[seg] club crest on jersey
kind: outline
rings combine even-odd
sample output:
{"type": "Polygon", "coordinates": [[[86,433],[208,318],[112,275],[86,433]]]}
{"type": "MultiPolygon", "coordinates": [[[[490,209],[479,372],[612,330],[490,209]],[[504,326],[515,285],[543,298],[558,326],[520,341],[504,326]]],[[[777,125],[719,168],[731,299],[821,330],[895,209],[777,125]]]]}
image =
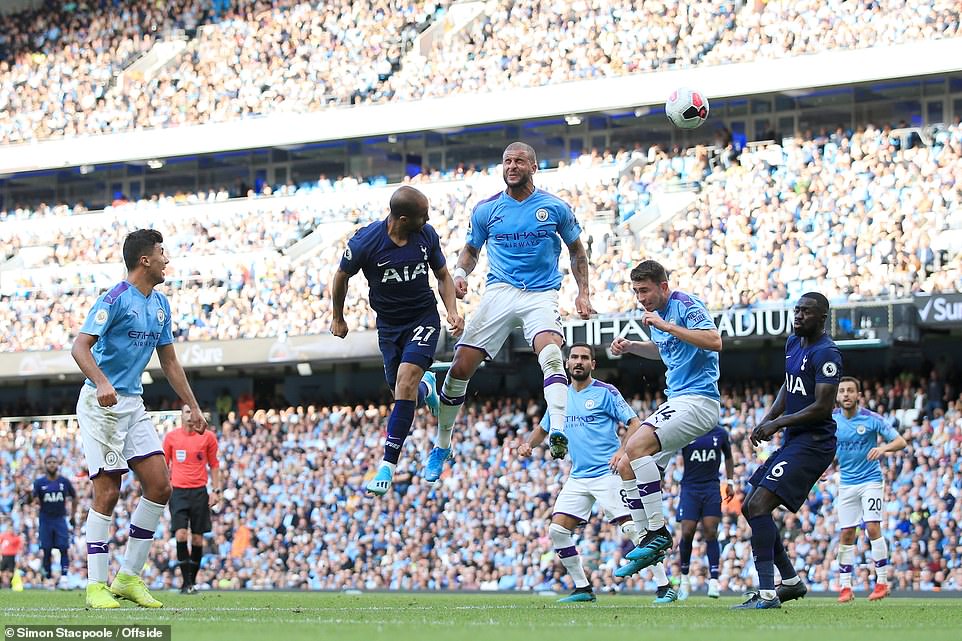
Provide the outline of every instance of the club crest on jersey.
{"type": "Polygon", "coordinates": [[[107,321],[108,317],[108,311],[105,309],[99,309],[95,315],[94,322],[99,325],[103,325],[107,321]]]}
{"type": "Polygon", "coordinates": [[[594,399],[587,399],[584,404],[585,409],[593,409],[596,405],[596,403],[594,399]]]}
{"type": "Polygon", "coordinates": [[[420,245],[420,249],[422,253],[423,258],[424,262],[428,260],[428,252],[427,247],[423,246],[425,245],[420,245]]]}
{"type": "Polygon", "coordinates": [[[866,434],[866,430],[865,426],[859,425],[856,429],[857,434],[862,435],[866,434]]]}
{"type": "Polygon", "coordinates": [[[163,309],[158,309],[156,314],[157,318],[159,324],[163,325],[164,322],[166,317],[163,309]]]}
{"type": "Polygon", "coordinates": [[[344,259],[348,261],[351,261],[353,257],[352,252],[350,246],[347,246],[344,252],[344,259]]]}
{"type": "Polygon", "coordinates": [[[835,377],[838,373],[838,369],[835,363],[831,362],[825,362],[822,368],[822,374],[827,377],[835,377]]]}
{"type": "Polygon", "coordinates": [[[540,222],[544,222],[549,218],[549,213],[547,209],[543,208],[539,208],[535,214],[536,219],[540,222]]]}

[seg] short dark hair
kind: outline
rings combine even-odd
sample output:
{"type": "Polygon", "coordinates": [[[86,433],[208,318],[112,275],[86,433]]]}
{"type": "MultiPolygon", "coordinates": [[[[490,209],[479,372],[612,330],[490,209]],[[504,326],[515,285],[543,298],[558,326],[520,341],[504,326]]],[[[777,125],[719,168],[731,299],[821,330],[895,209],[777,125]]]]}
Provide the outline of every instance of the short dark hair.
{"type": "Polygon", "coordinates": [[[648,259],[641,262],[630,271],[630,279],[633,281],[651,281],[657,283],[668,282],[668,274],[664,267],[656,261],[648,259]]]}
{"type": "Polygon", "coordinates": [[[596,360],[594,348],[587,343],[583,342],[578,342],[571,344],[568,348],[568,356],[570,357],[571,353],[574,348],[585,348],[589,350],[590,356],[592,360],[596,360]]]}
{"type": "Polygon", "coordinates": [[[399,218],[403,216],[412,217],[416,216],[428,207],[429,203],[428,199],[422,192],[415,188],[408,186],[400,186],[392,195],[389,203],[390,211],[390,215],[395,218],[399,218]]]}
{"type": "Polygon", "coordinates": [[[840,379],[840,383],[850,382],[854,384],[858,392],[861,392],[862,390],[860,381],[856,377],[848,376],[844,376],[840,379]]]}
{"type": "Polygon", "coordinates": [[[527,155],[532,163],[537,164],[537,157],[536,152],[532,146],[526,143],[519,141],[510,143],[505,149],[504,153],[520,149],[527,155]]]}
{"type": "Polygon", "coordinates": [[[827,314],[830,307],[828,299],[822,294],[818,292],[807,292],[799,298],[807,298],[816,302],[821,312],[827,314]]]}
{"type": "Polygon", "coordinates": [[[138,264],[141,257],[150,255],[153,251],[155,245],[163,243],[163,236],[159,231],[152,229],[138,229],[128,234],[125,239],[123,247],[123,256],[126,267],[128,271],[134,269],[138,264]]]}

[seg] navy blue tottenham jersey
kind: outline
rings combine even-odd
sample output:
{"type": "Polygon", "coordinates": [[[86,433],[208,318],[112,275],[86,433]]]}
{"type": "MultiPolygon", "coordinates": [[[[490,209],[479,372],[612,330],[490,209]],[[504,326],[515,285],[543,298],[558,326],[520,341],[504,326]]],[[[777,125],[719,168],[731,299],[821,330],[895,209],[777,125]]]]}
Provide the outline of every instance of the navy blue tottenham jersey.
{"type": "Polygon", "coordinates": [[[717,484],[719,480],[719,468],[722,458],[731,459],[732,455],[728,432],[720,426],[716,427],[698,438],[682,450],[684,462],[684,471],[681,483],[687,485],[717,484]]]}
{"type": "MultiPolygon", "coordinates": [[[[820,383],[838,385],[842,376],[842,356],[834,341],[824,333],[818,340],[807,346],[803,346],[801,338],[793,335],[788,338],[786,345],[785,382],[786,393],[784,414],[794,414],[806,408],[815,401],[815,386],[820,383]]],[[[817,423],[787,427],[786,441],[803,435],[818,441],[834,440],[836,433],[836,422],[830,417],[817,423]]]]}
{"type": "Polygon", "coordinates": [[[402,325],[424,316],[425,311],[436,307],[436,299],[428,277],[428,272],[443,267],[446,261],[442,253],[438,233],[429,225],[425,225],[421,231],[410,234],[406,245],[400,247],[388,236],[387,219],[364,226],[350,239],[340,263],[340,269],[353,276],[359,271],[363,272],[369,283],[369,303],[376,313],[378,326],[387,325],[402,325]]]}
{"type": "Polygon", "coordinates": [[[67,513],[65,503],[67,497],[77,497],[70,481],[62,476],[52,479],[44,476],[35,480],[33,490],[40,502],[40,516],[47,518],[65,517],[67,513]]]}

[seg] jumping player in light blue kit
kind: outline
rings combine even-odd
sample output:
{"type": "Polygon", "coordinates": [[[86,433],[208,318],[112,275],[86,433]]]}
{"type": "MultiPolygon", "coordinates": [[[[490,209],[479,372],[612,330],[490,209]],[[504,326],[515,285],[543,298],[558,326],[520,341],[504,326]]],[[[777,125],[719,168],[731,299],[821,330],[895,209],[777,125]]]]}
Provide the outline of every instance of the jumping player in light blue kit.
{"type": "Polygon", "coordinates": [[[783,602],[804,597],[807,592],[783,546],[778,528],[773,518],[773,511],[781,505],[793,512],[798,511],[814,486],[834,460],[836,448],[836,426],[832,414],[842,370],[842,359],[839,349],[825,331],[825,323],[829,313],[829,302],[821,293],[809,292],[799,299],[794,309],[793,336],[787,338],[785,352],[785,379],[771,408],[751,433],[750,440],[754,446],[771,439],[781,430],[785,430],[781,447],[769,456],[748,481],[752,487],[743,504],[742,511],[751,528],[751,543],[760,589],[751,592],[745,602],[732,608],[744,610],[780,608],[783,602]],[[783,582],[776,588],[773,577],[777,566],[783,582]]]}
{"type": "Polygon", "coordinates": [[[837,425],[837,460],[841,476],[837,500],[838,522],[841,529],[839,543],[838,562],[840,573],[840,593],[838,601],[844,603],[854,600],[852,588],[852,574],[858,526],[864,521],[869,539],[876,570],[876,586],[868,598],[873,602],[889,595],[887,542],[881,532],[882,510],[884,491],[880,459],[907,446],[905,439],[879,415],[867,409],[859,408],[860,384],[855,377],[843,377],[838,388],[838,407],[832,415],[837,425]],[[879,447],[879,436],[886,442],[879,447]]]}
{"type": "MultiPolygon", "coordinates": [[[[549,534],[556,553],[574,581],[575,590],[560,602],[582,602],[596,599],[586,575],[572,535],[574,530],[587,521],[597,500],[608,522],[619,525],[630,540],[636,543],[639,537],[632,520],[632,512],[641,510],[640,497],[618,437],[619,423],[627,427],[627,436],[636,432],[640,425],[639,419],[615,387],[594,379],[591,375],[596,366],[593,349],[586,343],[571,345],[566,365],[572,381],[568,389],[566,417],[566,432],[572,466],[571,472],[555,503],[549,534]]],[[[658,562],[653,569],[658,588],[655,603],[668,603],[675,600],[675,592],[670,586],[663,564],[658,562]]],[[[549,434],[540,426],[517,450],[518,456],[527,457],[549,434]]]]}
{"type": "Polygon", "coordinates": [[[98,298],[87,317],[70,352],[86,378],[78,399],[77,414],[81,438],[93,488],[92,506],[85,521],[88,569],[87,606],[96,609],[121,607],[114,596],[125,598],[143,607],[157,608],[163,605],[151,595],[140,577],[157,527],[172,491],[161,440],[143,404],[141,377],[154,351],[171,387],[191,409],[190,428],[202,434],[208,428],[173,346],[170,306],[165,296],[153,288],[165,281],[165,268],[169,261],[164,251],[162,235],[157,230],[144,229],[131,232],[124,241],[123,255],[128,277],[98,298]],[[123,476],[129,469],[134,471],[144,492],[130,518],[129,536],[122,567],[108,589],[109,531],[123,476]]]}
{"type": "Polygon", "coordinates": [[[673,536],[666,526],[661,485],[663,471],[675,453],[714,428],[719,421],[720,407],[717,382],[719,376],[718,353],[722,347],[721,337],[710,315],[702,302],[690,295],[669,289],[667,271],[655,260],[645,260],[630,272],[631,285],[644,312],[642,322],[651,332],[651,342],[632,341],[619,337],[611,345],[611,352],[617,355],[630,353],[646,358],[663,361],[667,367],[667,401],[643,421],[642,427],[626,442],[625,449],[638,486],[647,521],[635,525],[647,533],[637,547],[626,555],[629,563],[616,570],[616,576],[628,576],[654,563],[670,549],[673,536]]]}
{"type": "Polygon", "coordinates": [[[382,463],[366,490],[379,497],[390,489],[403,445],[413,423],[416,407],[426,403],[435,416],[439,412],[435,373],[428,371],[433,362],[440,332],[440,319],[435,296],[428,278],[428,271],[435,273],[451,333],[457,337],[463,329],[463,321],[457,311],[454,284],[448,271],[437,232],[427,222],[430,213],[428,200],[419,190],[403,185],[390,198],[390,213],[386,219],[372,223],[359,230],[350,240],[334,277],[332,289],[333,309],[331,333],[343,339],[349,330],[343,313],[349,278],[362,270],[369,283],[369,303],[376,313],[379,347],[383,355],[385,378],[396,398],[388,424],[382,463]]]}
{"type": "Polygon", "coordinates": [[[458,413],[464,402],[468,382],[484,359],[494,358],[513,329],[519,325],[523,328],[525,339],[537,355],[543,374],[543,384],[550,424],[549,445],[553,458],[563,458],[567,450],[567,441],[564,431],[567,382],[561,348],[564,342],[558,299],[562,277],[558,265],[562,241],[569,249],[572,273],[580,290],[574,303],[579,316],[586,320],[593,312],[589,298],[588,257],[580,238],[581,229],[568,205],[557,197],[535,187],[533,177],[537,170],[535,151],[526,143],[514,142],[503,153],[503,174],[506,190],[476,204],[470,219],[467,241],[453,273],[458,299],[467,294],[467,278],[477,265],[482,247],[487,245],[489,268],[485,290],[477,310],[468,321],[440,393],[439,437],[428,461],[425,477],[428,481],[438,478],[450,451],[450,435],[458,413]]]}

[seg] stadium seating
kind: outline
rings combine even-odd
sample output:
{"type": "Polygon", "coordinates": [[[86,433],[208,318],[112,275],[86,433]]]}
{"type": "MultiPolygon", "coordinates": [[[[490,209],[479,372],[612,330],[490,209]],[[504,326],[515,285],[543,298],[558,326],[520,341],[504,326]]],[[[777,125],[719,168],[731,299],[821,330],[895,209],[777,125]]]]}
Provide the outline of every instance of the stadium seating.
{"type": "MultiPolygon", "coordinates": [[[[817,284],[833,301],[900,297],[919,291],[962,291],[962,246],[944,231],[962,235],[962,127],[955,125],[938,132],[929,145],[903,149],[889,128],[866,126],[853,132],[836,131],[755,147],[731,158],[718,153],[670,154],[658,149],[588,154],[559,170],[539,173],[538,184],[568,200],[582,224],[594,274],[594,308],[603,313],[634,309],[634,299],[622,275],[642,257],[655,256],[669,267],[674,286],[702,297],[710,307],[780,304],[817,284]],[[695,202],[679,215],[639,235],[616,223],[632,214],[653,192],[678,182],[700,186],[695,202]],[[621,170],[638,154],[647,161],[626,172],[621,170]]],[[[166,234],[171,262],[169,286],[176,334],[181,341],[324,333],[329,327],[330,297],[326,287],[343,250],[343,241],[326,243],[295,261],[280,252],[316,226],[336,220],[363,224],[383,215],[392,186],[377,188],[351,180],[299,189],[291,187],[250,198],[223,201],[227,193],[159,198],[115,207],[90,223],[64,206],[38,212],[14,211],[0,216],[0,245],[56,260],[53,267],[16,270],[0,283],[0,320],[14,329],[0,349],[11,351],[67,348],[96,296],[122,277],[120,241],[125,231],[150,222],[166,234]]],[[[504,187],[497,172],[479,171],[453,179],[425,177],[413,182],[432,198],[432,219],[450,261],[455,260],[472,204],[504,187]]],[[[367,305],[363,277],[352,280],[346,307],[347,320],[354,329],[374,328],[373,314],[367,305]]],[[[576,284],[567,277],[561,291],[562,314],[572,316],[576,284]]],[[[482,279],[477,275],[461,309],[469,314],[477,303],[482,279]]],[[[478,275],[487,267],[483,252],[478,275]]]]}
{"type": "MultiPolygon", "coordinates": [[[[380,405],[261,409],[240,418],[233,411],[219,427],[221,459],[228,478],[223,509],[216,516],[198,582],[211,588],[532,590],[569,588],[546,533],[550,509],[566,473],[565,465],[552,461],[543,448],[527,461],[515,458],[513,447],[533,426],[542,412],[535,402],[516,398],[491,398],[469,403],[456,428],[454,463],[434,492],[417,477],[422,456],[429,448],[435,420],[422,411],[406,444],[393,492],[379,501],[363,497],[363,488],[381,454],[381,435],[388,408],[380,405]]],[[[866,384],[866,403],[893,421],[901,415],[900,430],[911,446],[886,461],[887,516],[882,528],[890,540],[893,588],[920,591],[962,589],[962,501],[957,500],[962,481],[957,455],[962,441],[962,394],[946,385],[943,398],[926,398],[927,381],[906,376],[866,384]]],[[[10,514],[12,527],[29,542],[23,566],[26,585],[38,585],[37,507],[20,502],[42,470],[42,456],[52,451],[66,456],[65,474],[73,479],[84,471],[74,422],[0,425],[0,462],[14,473],[0,477],[0,513],[10,514]]],[[[723,422],[731,433],[740,491],[725,511],[722,529],[722,588],[740,592],[754,584],[747,523],[737,517],[745,481],[774,445],[755,451],[746,436],[772,400],[772,389],[746,385],[723,393],[723,422]]],[[[838,532],[833,504],[838,477],[832,470],[797,515],[786,516],[785,529],[790,556],[814,591],[836,590],[837,574],[834,563],[838,532]]],[[[622,582],[613,578],[624,548],[619,530],[594,520],[584,529],[581,551],[593,583],[601,590],[654,589],[647,574],[622,582]]],[[[165,515],[146,580],[154,588],[179,585],[173,541],[165,515]]],[[[126,520],[135,496],[126,483],[118,510],[111,548],[115,565],[126,534],[126,520]]],[[[702,543],[696,539],[692,568],[695,589],[704,589],[707,571],[702,543]]],[[[858,547],[856,589],[868,586],[871,562],[864,539],[858,547]]],[[[84,575],[83,539],[78,528],[73,547],[72,585],[80,585],[84,575]]],[[[630,400],[637,411],[648,412],[659,400],[645,393],[630,400]]],[[[678,473],[668,479],[669,504],[674,511],[678,473]]],[[[82,507],[88,505],[90,484],[79,481],[82,507]]]]}
{"type": "Polygon", "coordinates": [[[140,0],[125,0],[119,3],[47,3],[43,8],[0,19],[0,144],[67,136],[224,121],[274,113],[316,111],[336,105],[405,100],[465,92],[481,92],[664,69],[960,36],[959,8],[956,3],[891,0],[876,3],[830,2],[751,2],[599,0],[504,0],[483,5],[479,17],[459,31],[441,24],[426,55],[409,55],[416,37],[447,12],[449,0],[377,0],[312,3],[289,0],[233,0],[219,16],[202,0],[180,0],[161,11],[140,0]],[[121,73],[160,42],[184,42],[172,59],[149,74],[121,73]]]}

